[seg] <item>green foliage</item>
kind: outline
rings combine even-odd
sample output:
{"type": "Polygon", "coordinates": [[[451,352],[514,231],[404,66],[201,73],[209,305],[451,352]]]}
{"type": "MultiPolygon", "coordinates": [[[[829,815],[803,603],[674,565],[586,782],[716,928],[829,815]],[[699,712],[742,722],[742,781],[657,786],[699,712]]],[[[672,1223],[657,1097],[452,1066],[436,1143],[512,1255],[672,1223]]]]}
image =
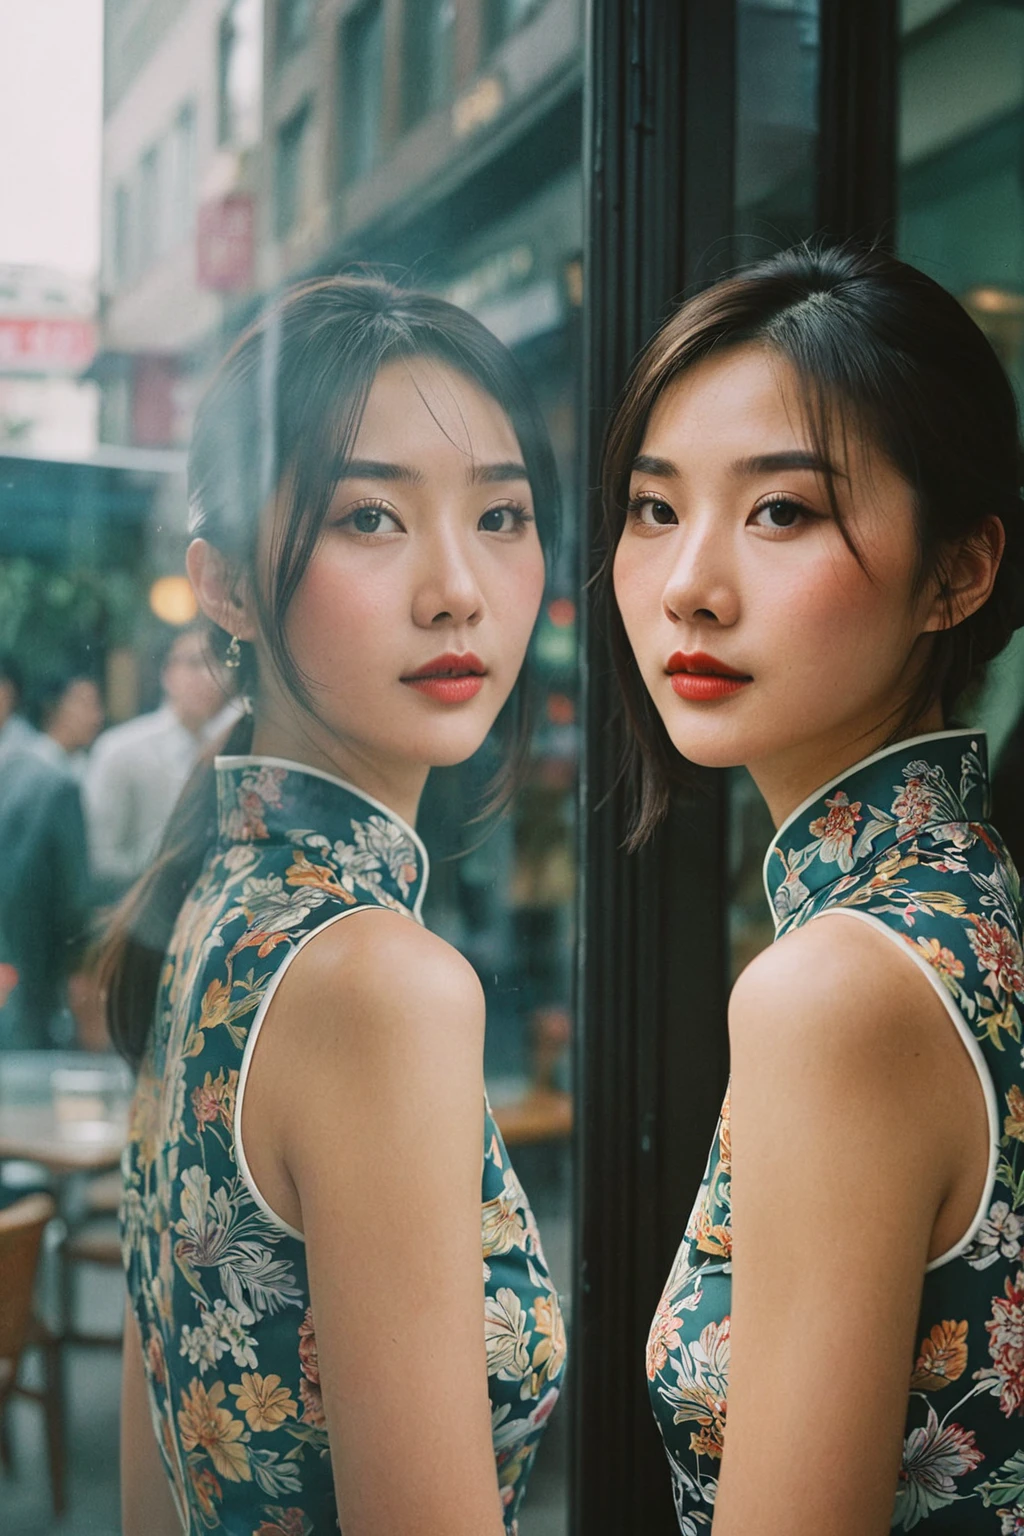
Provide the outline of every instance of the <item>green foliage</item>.
{"type": "Polygon", "coordinates": [[[123,571],[80,570],[56,570],[21,556],[0,561],[0,649],[15,654],[31,680],[70,664],[99,663],[108,647],[130,643],[145,596],[136,580],[123,571]]]}

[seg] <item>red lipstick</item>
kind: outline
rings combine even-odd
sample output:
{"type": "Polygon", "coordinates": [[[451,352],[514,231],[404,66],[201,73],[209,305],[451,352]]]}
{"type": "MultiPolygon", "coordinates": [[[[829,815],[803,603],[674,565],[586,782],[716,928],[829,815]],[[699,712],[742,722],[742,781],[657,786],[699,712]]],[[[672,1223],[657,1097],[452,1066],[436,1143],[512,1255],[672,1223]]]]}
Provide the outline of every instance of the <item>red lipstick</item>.
{"type": "Polygon", "coordinates": [[[439,703],[458,704],[468,701],[477,695],[482,687],[487,668],[473,652],[460,653],[446,653],[428,662],[413,672],[402,677],[401,682],[439,703]]]}
{"type": "Polygon", "coordinates": [[[706,653],[700,651],[692,653],[675,652],[668,660],[665,670],[677,695],[692,702],[701,702],[718,700],[737,693],[752,680],[749,674],[742,673],[706,653]]]}

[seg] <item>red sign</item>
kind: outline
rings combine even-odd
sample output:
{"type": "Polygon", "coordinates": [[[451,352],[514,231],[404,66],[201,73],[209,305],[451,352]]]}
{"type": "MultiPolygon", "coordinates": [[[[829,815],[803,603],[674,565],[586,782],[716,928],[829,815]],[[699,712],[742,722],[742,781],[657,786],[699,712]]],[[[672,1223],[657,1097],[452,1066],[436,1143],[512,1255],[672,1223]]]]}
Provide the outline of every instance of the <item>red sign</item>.
{"type": "Polygon", "coordinates": [[[91,320],[78,318],[50,318],[40,319],[0,316],[0,374],[75,375],[85,369],[93,359],[96,349],[96,326],[91,320]]]}
{"type": "Polygon", "coordinates": [[[197,224],[197,282],[199,287],[218,292],[236,292],[248,290],[253,286],[254,246],[254,201],[249,195],[233,194],[220,200],[203,205],[199,210],[197,224]]]}

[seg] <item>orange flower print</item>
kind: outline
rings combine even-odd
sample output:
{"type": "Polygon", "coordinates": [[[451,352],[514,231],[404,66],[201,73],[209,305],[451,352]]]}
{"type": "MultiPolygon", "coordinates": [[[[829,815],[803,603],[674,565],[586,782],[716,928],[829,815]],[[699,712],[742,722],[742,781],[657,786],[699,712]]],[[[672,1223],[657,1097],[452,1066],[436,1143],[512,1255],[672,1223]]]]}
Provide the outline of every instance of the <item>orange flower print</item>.
{"type": "Polygon", "coordinates": [[[719,1174],[728,1175],[731,1171],[731,1085],[727,1088],[721,1111],[718,1132],[720,1158],[718,1168],[719,1174]]]}
{"type": "Polygon", "coordinates": [[[197,1125],[200,1130],[219,1119],[226,1129],[231,1130],[239,1073],[234,1069],[230,1070],[225,1078],[223,1067],[213,1079],[211,1072],[206,1073],[203,1084],[195,1088],[190,1097],[197,1125]]]}
{"type": "Polygon", "coordinates": [[[998,1395],[1002,1412],[1007,1416],[1024,1413],[1024,1270],[1018,1270],[1015,1278],[1006,1278],[1004,1297],[996,1296],[993,1300],[993,1317],[984,1325],[989,1334],[989,1351],[993,1364],[974,1373],[976,1380],[991,1382],[993,1395],[998,1395]]]}
{"type": "Polygon", "coordinates": [[[670,1351],[677,1350],[681,1347],[681,1339],[679,1331],[681,1319],[672,1309],[666,1296],[662,1296],[658,1306],[648,1339],[646,1349],[646,1368],[648,1380],[653,1381],[667,1363],[670,1351]]]}
{"type": "Polygon", "coordinates": [[[325,1429],[326,1421],[321,1388],[304,1378],[299,1384],[299,1396],[303,1406],[302,1421],[317,1429],[325,1429]]]}
{"type": "Polygon", "coordinates": [[[908,935],[901,935],[912,951],[936,970],[945,984],[955,993],[957,989],[955,983],[963,979],[965,972],[964,966],[954,953],[940,943],[938,938],[919,936],[915,940],[908,935]]]}
{"type": "Polygon", "coordinates": [[[985,974],[985,985],[998,997],[1001,992],[1017,993],[1024,992],[1024,954],[1016,937],[1009,929],[986,917],[969,914],[969,920],[975,926],[967,931],[968,940],[977,958],[979,967],[985,974]]]}
{"type": "Polygon", "coordinates": [[[187,1391],[181,1392],[182,1406],[177,1415],[182,1444],[186,1451],[203,1450],[209,1455],[218,1473],[232,1481],[250,1481],[252,1477],[246,1445],[240,1440],[245,1431],[241,1421],[233,1418],[229,1410],[218,1406],[225,1395],[225,1386],[219,1380],[206,1389],[197,1378],[193,1378],[187,1391]]]}
{"type": "Polygon", "coordinates": [[[849,873],[853,867],[852,849],[857,823],[860,819],[861,802],[850,802],[844,790],[837,790],[835,796],[824,801],[828,809],[826,816],[817,818],[809,824],[809,830],[812,836],[820,841],[818,856],[823,863],[836,863],[843,873],[849,873]]]}
{"type": "Polygon", "coordinates": [[[188,1462],[187,1469],[191,1480],[196,1501],[205,1519],[212,1524],[216,1513],[215,1504],[223,1498],[222,1486],[214,1474],[207,1468],[188,1462]]]}
{"type": "Polygon", "coordinates": [[[297,1418],[298,1408],[288,1389],[282,1386],[280,1376],[271,1373],[265,1377],[257,1373],[243,1372],[240,1385],[231,1384],[229,1392],[236,1397],[238,1409],[244,1414],[251,1430],[258,1432],[268,1432],[277,1429],[288,1417],[297,1418]]]}
{"type": "Polygon", "coordinates": [[[911,1390],[936,1391],[956,1380],[963,1374],[967,1364],[967,1342],[968,1322],[944,1321],[933,1326],[928,1336],[922,1342],[919,1355],[911,1378],[911,1390]]]}
{"type": "Polygon", "coordinates": [[[231,981],[222,982],[215,979],[210,982],[202,999],[198,1024],[199,1030],[208,1030],[216,1028],[225,1022],[230,1012],[231,981]]]}
{"type": "Polygon", "coordinates": [[[254,1532],[254,1536],[311,1536],[312,1526],[302,1508],[292,1507],[286,1509],[278,1506],[265,1506],[265,1512],[270,1518],[261,1522],[254,1532]]]}
{"type": "Polygon", "coordinates": [[[550,1379],[558,1375],[564,1362],[566,1353],[566,1341],[563,1317],[555,1295],[539,1295],[533,1304],[535,1331],[540,1337],[533,1350],[532,1375],[523,1385],[520,1392],[523,1398],[538,1397],[550,1379]]]}
{"type": "Polygon", "coordinates": [[[1004,1121],[1004,1135],[1024,1142],[1024,1094],[1015,1083],[1009,1089],[1006,1095],[1007,1106],[1010,1112],[1004,1121]]]}
{"type": "Polygon", "coordinates": [[[146,1362],[149,1378],[154,1384],[162,1386],[166,1384],[167,1377],[165,1356],[162,1341],[157,1330],[154,1328],[150,1331],[146,1347],[146,1362]]]}
{"type": "Polygon", "coordinates": [[[333,869],[325,865],[316,865],[310,862],[306,854],[300,850],[294,850],[292,863],[286,873],[286,880],[289,886],[309,887],[315,890],[323,891],[339,899],[348,905],[356,904],[356,897],[344,888],[333,869]]]}

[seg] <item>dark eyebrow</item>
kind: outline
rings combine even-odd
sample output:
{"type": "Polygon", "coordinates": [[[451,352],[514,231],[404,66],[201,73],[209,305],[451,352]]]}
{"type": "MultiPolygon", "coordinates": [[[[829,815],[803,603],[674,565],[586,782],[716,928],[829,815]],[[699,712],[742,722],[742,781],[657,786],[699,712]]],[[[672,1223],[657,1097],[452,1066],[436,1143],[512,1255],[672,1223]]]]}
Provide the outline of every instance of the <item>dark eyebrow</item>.
{"type": "Polygon", "coordinates": [[[338,479],[360,479],[377,480],[395,483],[416,484],[422,483],[423,477],[420,471],[410,466],[373,460],[354,459],[340,462],[338,473],[338,479]]]}
{"type": "Polygon", "coordinates": [[[473,464],[468,480],[472,484],[489,484],[513,481],[530,481],[525,465],[517,461],[506,461],[487,465],[473,464]]]}
{"type": "Polygon", "coordinates": [[[732,467],[735,474],[748,478],[783,471],[810,471],[832,479],[849,479],[847,475],[832,464],[814,453],[804,450],[789,450],[755,456],[737,461],[732,467]]]}
{"type": "MultiPolygon", "coordinates": [[[[355,459],[341,462],[337,479],[364,479],[418,485],[423,483],[423,473],[415,467],[375,460],[355,459]]],[[[469,484],[490,484],[514,481],[530,481],[525,465],[517,461],[505,461],[491,464],[473,464],[467,477],[469,484]]]]}
{"type": "Polygon", "coordinates": [[[644,473],[663,478],[679,478],[679,471],[676,465],[670,461],[649,455],[641,454],[633,461],[631,473],[644,473]]]}

